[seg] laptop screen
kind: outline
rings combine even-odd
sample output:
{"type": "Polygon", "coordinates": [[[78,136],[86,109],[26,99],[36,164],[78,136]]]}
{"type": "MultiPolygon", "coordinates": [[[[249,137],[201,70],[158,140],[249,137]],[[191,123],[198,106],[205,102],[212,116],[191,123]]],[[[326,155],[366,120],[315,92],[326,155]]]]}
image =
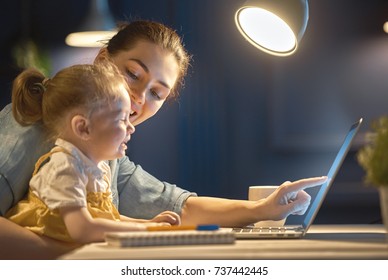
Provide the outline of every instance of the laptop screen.
{"type": "Polygon", "coordinates": [[[308,209],[304,215],[302,224],[303,228],[308,229],[317,215],[318,211],[322,204],[326,195],[334,180],[351,146],[351,144],[362,122],[362,117],[360,120],[352,125],[337,155],[328,173],[328,181],[320,186],[314,187],[314,189],[317,188],[317,192],[315,196],[312,196],[312,201],[308,209]]]}

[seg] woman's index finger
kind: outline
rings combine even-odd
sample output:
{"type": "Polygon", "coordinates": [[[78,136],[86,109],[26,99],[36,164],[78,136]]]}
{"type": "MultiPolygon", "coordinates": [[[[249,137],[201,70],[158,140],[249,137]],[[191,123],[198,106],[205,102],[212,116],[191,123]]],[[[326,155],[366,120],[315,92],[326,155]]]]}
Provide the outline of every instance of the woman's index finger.
{"type": "Polygon", "coordinates": [[[328,179],[328,177],[326,176],[322,176],[320,177],[315,177],[303,179],[298,180],[290,183],[288,182],[285,184],[283,184],[285,188],[286,188],[288,192],[297,192],[304,189],[317,186],[322,184],[326,182],[328,179]]]}

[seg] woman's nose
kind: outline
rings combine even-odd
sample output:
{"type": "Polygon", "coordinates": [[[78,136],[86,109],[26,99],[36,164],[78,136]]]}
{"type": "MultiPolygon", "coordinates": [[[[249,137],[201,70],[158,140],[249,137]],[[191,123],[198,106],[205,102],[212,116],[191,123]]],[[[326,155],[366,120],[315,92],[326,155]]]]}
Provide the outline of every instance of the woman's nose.
{"type": "Polygon", "coordinates": [[[132,88],[131,89],[131,99],[134,103],[139,104],[141,105],[145,103],[146,89],[145,87],[134,87],[132,88]]]}

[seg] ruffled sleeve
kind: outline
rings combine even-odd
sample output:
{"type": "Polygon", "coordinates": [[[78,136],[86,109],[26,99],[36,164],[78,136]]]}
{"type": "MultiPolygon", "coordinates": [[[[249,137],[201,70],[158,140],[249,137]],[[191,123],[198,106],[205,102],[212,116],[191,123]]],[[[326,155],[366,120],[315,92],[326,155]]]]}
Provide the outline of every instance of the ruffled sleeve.
{"type": "Polygon", "coordinates": [[[51,210],[62,207],[72,207],[77,206],[82,207],[86,207],[86,187],[88,180],[88,176],[84,174],[76,159],[68,154],[59,152],[52,155],[50,161],[42,166],[38,173],[34,175],[30,183],[30,186],[35,195],[37,195],[51,210]]]}

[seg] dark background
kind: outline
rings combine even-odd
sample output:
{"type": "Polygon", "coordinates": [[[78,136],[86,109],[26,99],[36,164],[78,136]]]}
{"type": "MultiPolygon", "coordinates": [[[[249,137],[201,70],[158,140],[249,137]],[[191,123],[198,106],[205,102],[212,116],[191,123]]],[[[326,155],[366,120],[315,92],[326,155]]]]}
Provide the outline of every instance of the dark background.
{"type": "MultiPolygon", "coordinates": [[[[244,1],[232,0],[110,0],[109,5],[115,20],[148,19],[160,21],[174,28],[184,39],[185,44],[193,59],[185,87],[177,101],[165,104],[158,116],[137,127],[128,151],[129,157],[156,177],[203,195],[245,199],[250,185],[280,184],[285,181],[326,174],[350,125],[361,117],[365,120],[362,129],[340,171],[317,218],[315,223],[370,223],[381,222],[377,190],[363,183],[364,173],[355,159],[356,153],[363,143],[363,136],[375,118],[387,113],[388,101],[388,34],[384,33],[382,26],[388,19],[388,0],[353,1],[347,0],[309,0],[310,18],[305,35],[297,52],[291,57],[274,57],[259,51],[245,41],[234,25],[234,13],[244,1]]],[[[88,11],[89,1],[71,0],[2,0],[0,4],[0,109],[10,102],[11,82],[21,69],[19,60],[37,61],[51,76],[60,69],[76,63],[91,63],[98,50],[91,48],[75,48],[64,45],[65,36],[81,25],[88,11]],[[36,49],[27,46],[32,41],[36,49]]]]}

